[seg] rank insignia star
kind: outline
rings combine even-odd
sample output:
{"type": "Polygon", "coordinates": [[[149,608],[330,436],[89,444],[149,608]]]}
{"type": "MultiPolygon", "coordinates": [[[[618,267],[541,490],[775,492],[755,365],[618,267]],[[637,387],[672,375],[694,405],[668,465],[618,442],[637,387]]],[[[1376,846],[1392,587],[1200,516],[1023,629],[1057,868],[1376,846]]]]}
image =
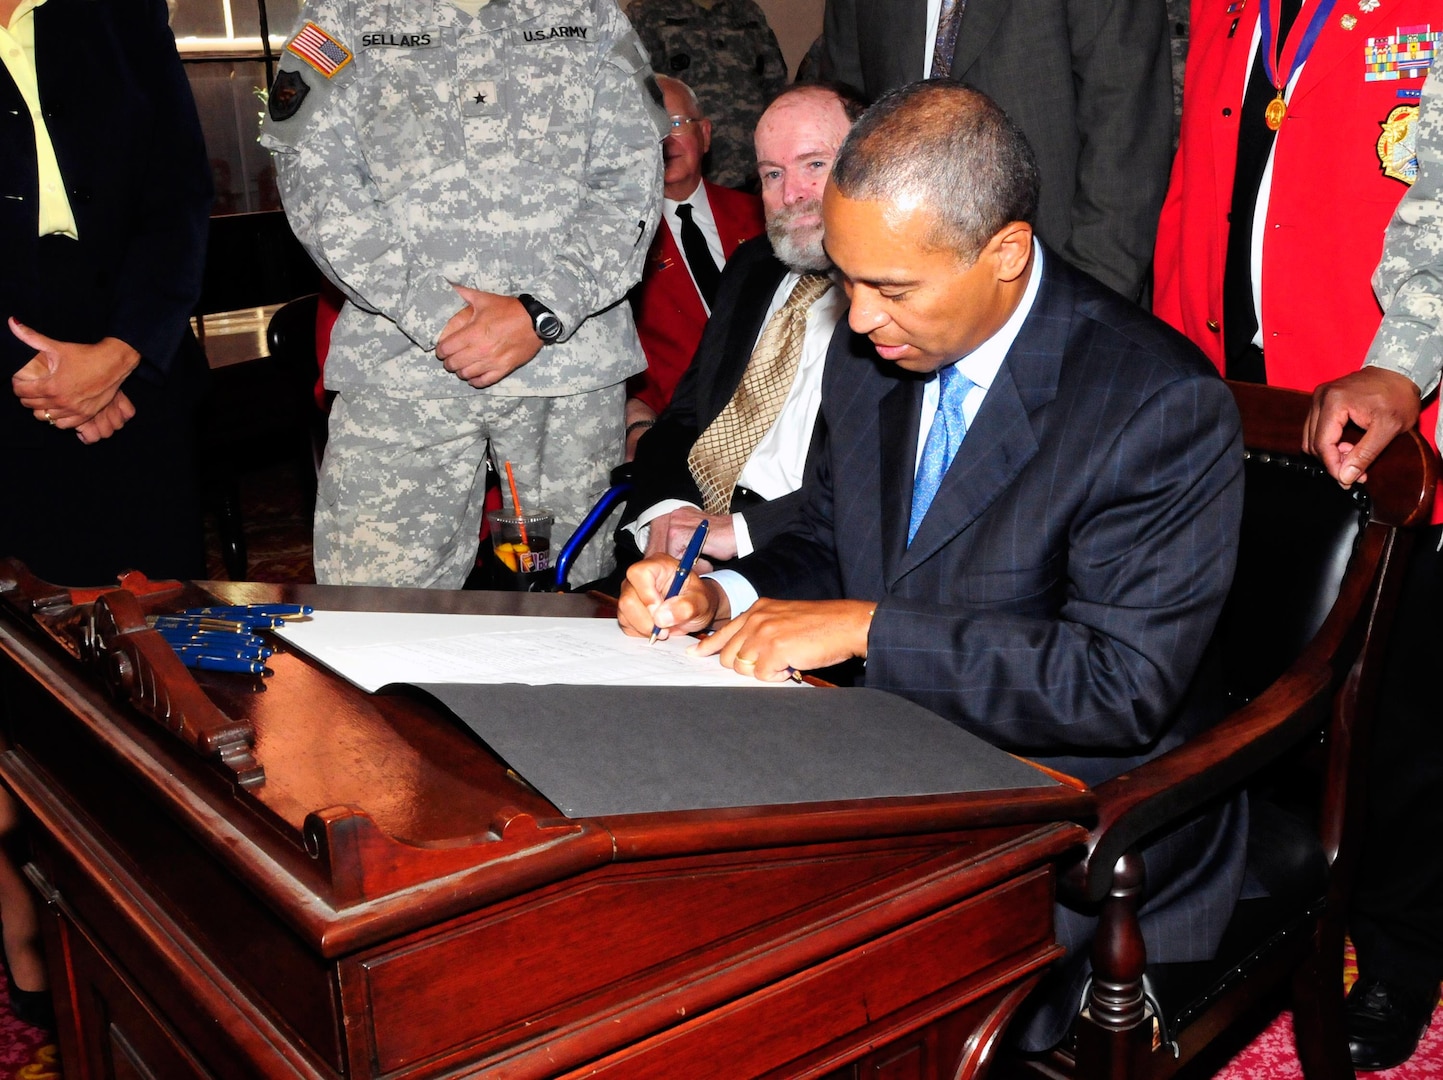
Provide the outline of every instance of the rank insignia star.
{"type": "Polygon", "coordinates": [[[479,92],[474,95],[475,104],[486,104],[486,94],[479,92]]]}

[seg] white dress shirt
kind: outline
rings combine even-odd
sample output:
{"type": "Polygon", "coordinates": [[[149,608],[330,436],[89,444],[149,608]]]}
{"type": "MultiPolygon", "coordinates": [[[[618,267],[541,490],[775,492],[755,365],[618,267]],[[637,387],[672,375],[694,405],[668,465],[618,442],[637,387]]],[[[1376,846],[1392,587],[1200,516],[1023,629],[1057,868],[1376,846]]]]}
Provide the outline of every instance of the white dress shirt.
{"type": "MultiPolygon", "coordinates": [[[[726,261],[719,232],[710,206],[704,183],[700,181],[692,194],[681,200],[663,199],[663,219],[682,257],[682,261],[696,286],[696,280],[686,256],[681,239],[681,220],[676,211],[678,206],[688,202],[692,208],[692,219],[701,231],[718,270],[724,267],[726,261]]],[[[708,316],[710,309],[705,297],[698,286],[698,295],[708,316]]]]}
{"type": "MultiPolygon", "coordinates": [[[[963,412],[969,429],[1024,322],[1034,306],[1043,271],[1043,253],[1040,245],[1034,240],[1031,272],[1020,301],[1003,326],[974,350],[953,363],[975,384],[964,399],[963,412]]],[[[716,580],[728,597],[733,615],[739,615],[757,601],[758,594],[749,581],[735,570],[721,570],[707,576],[716,580]]],[[[914,471],[918,467],[939,402],[939,380],[934,376],[925,384],[920,414],[914,471]]]]}
{"type": "MultiPolygon", "coordinates": [[[[848,309],[844,291],[836,285],[814,302],[809,310],[802,350],[794,380],[775,422],[756,447],[739,476],[738,483],[770,501],[800,488],[807,454],[820,402],[821,382],[825,358],[835,326],[848,309]]],[[[646,509],[629,527],[642,550],[646,550],[650,521],[679,507],[696,505],[682,500],[664,500],[646,509]]],[[[760,325],[763,329],[791,294],[801,275],[789,271],[780,282],[760,325]]],[[[740,557],[754,550],[743,512],[731,516],[740,557]]]]}
{"type": "Polygon", "coordinates": [[[927,17],[922,68],[917,78],[925,79],[931,77],[931,70],[941,10],[942,0],[927,0],[927,17]]]}

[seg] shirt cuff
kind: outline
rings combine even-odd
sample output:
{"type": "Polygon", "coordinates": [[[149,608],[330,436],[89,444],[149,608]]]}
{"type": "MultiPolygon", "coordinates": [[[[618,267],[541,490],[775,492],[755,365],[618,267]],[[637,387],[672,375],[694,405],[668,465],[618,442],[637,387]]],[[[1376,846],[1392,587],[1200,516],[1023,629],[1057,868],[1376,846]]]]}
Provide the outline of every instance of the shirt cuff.
{"type": "Polygon", "coordinates": [[[736,571],[723,569],[702,576],[717,582],[728,598],[732,617],[739,616],[757,602],[759,595],[749,581],[736,571]]]}
{"type": "Polygon", "coordinates": [[[737,558],[743,558],[753,553],[755,549],[743,513],[731,514],[731,519],[737,550],[737,558]]]}
{"type": "Polygon", "coordinates": [[[634,521],[621,528],[631,533],[639,550],[645,553],[649,538],[649,523],[657,518],[682,507],[691,507],[696,508],[694,504],[682,500],[670,499],[660,501],[639,514],[634,521]]]}

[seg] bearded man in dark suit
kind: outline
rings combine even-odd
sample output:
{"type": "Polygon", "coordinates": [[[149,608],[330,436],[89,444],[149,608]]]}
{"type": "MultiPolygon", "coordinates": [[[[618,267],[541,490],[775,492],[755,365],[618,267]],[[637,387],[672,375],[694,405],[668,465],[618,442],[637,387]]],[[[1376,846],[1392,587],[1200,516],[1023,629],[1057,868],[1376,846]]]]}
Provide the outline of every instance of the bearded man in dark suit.
{"type": "Polygon", "coordinates": [[[712,470],[713,453],[697,444],[731,422],[733,399],[748,401],[747,374],[758,364],[767,326],[785,322],[788,303],[804,286],[832,269],[822,244],[821,197],[833,158],[864,104],[849,87],[801,83],[772,100],[756,129],[755,144],[767,233],[737,247],[722,272],[713,309],[691,365],[682,376],[669,406],[638,444],[633,475],[635,485],[619,536],[619,563],[627,565],[643,551],[680,554],[698,522],[706,516],[711,530],[704,553],[710,563],[745,555],[785,527],[795,510],[820,396],[821,372],[833,329],[845,310],[846,300],[828,278],[798,317],[805,322],[805,334],[772,415],[760,417],[739,451],[739,466],[705,492],[697,477],[712,470]]]}
{"type": "MultiPolygon", "coordinates": [[[[825,368],[819,426],[795,526],[728,570],[688,582],[678,598],[662,602],[676,561],[660,555],[632,566],[620,604],[620,622],[631,633],[719,629],[695,648],[746,676],[779,681],[794,672],[865,657],[865,684],[907,697],[1002,747],[1095,784],[1175,746],[1209,722],[1210,713],[1182,707],[1232,579],[1242,502],[1241,428],[1231,394],[1204,357],[1179,334],[1076,271],[1032,236],[1038,173],[1025,138],[991,100],[950,80],[932,80],[891,93],[856,124],[837,158],[824,197],[825,244],[850,298],[849,327],[839,325],[825,368]]],[[[1151,961],[1205,960],[1215,951],[1241,886],[1246,812],[1240,799],[1145,847],[1148,893],[1141,922],[1151,961]]],[[[1060,1039],[1076,1010],[1087,968],[1081,950],[1093,926],[1084,914],[1058,907],[1058,933],[1070,956],[1020,1027],[1023,1047],[1042,1050],[1060,1039]]]]}

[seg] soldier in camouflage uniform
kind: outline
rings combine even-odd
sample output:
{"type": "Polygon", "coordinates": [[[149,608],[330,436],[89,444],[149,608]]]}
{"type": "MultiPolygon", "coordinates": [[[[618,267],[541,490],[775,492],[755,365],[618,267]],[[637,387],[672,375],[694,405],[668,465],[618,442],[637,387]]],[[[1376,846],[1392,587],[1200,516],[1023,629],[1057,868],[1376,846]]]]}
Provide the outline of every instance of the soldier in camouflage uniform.
{"type": "MultiPolygon", "coordinates": [[[[1436,840],[1418,843],[1416,837],[1436,837],[1443,824],[1443,725],[1439,721],[1436,668],[1443,655],[1443,519],[1436,502],[1432,527],[1421,533],[1397,607],[1381,691],[1370,764],[1368,816],[1349,928],[1356,949],[1359,977],[1345,1004],[1350,1053],[1359,1071],[1394,1067],[1412,1055],[1432,1016],[1443,974],[1443,852],[1436,840]]],[[[1362,369],[1317,388],[1307,436],[1308,446],[1346,487],[1364,478],[1367,469],[1395,435],[1419,422],[1422,399],[1435,393],[1443,373],[1443,81],[1431,74],[1424,84],[1412,133],[1418,173],[1388,225],[1382,260],[1374,277],[1374,290],[1386,312],[1362,369]],[[1367,432],[1355,447],[1341,442],[1344,421],[1351,419],[1367,432]]],[[[1424,432],[1443,442],[1443,425],[1436,421],[1436,399],[1423,414],[1424,432]]]]}
{"type": "Polygon", "coordinates": [[[695,93],[703,113],[713,124],[712,146],[704,170],[705,179],[726,186],[757,190],[752,135],[769,100],[787,84],[787,68],[776,39],[761,8],[752,0],[629,0],[626,12],[649,52],[654,72],[682,79],[695,93]]]}
{"type": "MultiPolygon", "coordinates": [[[[315,514],[316,573],[320,582],[459,587],[473,564],[482,509],[485,440],[514,464],[524,503],[554,511],[559,545],[606,486],[609,468],[622,458],[624,379],[646,367],[624,296],[638,280],[659,212],[663,115],[640,43],[612,0],[307,0],[270,94],[261,143],[273,150],[285,209],[295,234],[348,300],[333,328],[325,384],[337,391],[315,514]]],[[[579,574],[600,573],[599,554],[578,563],[579,574]]]]}

